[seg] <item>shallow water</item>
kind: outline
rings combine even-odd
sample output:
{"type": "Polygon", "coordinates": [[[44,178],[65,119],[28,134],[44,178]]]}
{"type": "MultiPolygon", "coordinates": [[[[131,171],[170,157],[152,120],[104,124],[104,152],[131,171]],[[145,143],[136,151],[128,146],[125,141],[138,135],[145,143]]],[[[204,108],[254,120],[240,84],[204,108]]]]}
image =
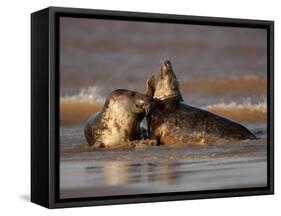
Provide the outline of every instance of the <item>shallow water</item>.
{"type": "Polygon", "coordinates": [[[117,195],[142,194],[147,193],[157,193],[206,190],[239,188],[248,187],[259,187],[266,186],[267,179],[266,166],[266,158],[264,157],[226,158],[192,159],[165,161],[148,161],[144,162],[140,161],[110,161],[102,162],[98,161],[86,162],[68,162],[70,163],[63,162],[61,165],[61,198],[90,197],[117,195]]]}
{"type": "Polygon", "coordinates": [[[184,191],[191,191],[251,187],[266,186],[267,182],[267,158],[266,131],[261,129],[264,125],[252,129],[258,134],[260,140],[251,140],[239,142],[231,142],[218,145],[194,147],[184,145],[162,146],[154,146],[142,147],[134,149],[94,150],[84,149],[81,145],[79,141],[84,140],[83,135],[83,128],[81,124],[80,126],[63,128],[61,132],[60,177],[60,198],[89,197],[119,195],[184,191]]]}

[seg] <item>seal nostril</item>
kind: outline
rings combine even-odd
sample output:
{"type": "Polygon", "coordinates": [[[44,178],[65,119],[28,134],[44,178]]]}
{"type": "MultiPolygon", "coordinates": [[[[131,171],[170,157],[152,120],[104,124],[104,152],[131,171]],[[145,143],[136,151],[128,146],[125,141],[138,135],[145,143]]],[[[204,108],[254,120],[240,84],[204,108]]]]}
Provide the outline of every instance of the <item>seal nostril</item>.
{"type": "Polygon", "coordinates": [[[168,60],[164,61],[164,64],[167,66],[171,65],[170,64],[170,62],[171,61],[168,60]]]}

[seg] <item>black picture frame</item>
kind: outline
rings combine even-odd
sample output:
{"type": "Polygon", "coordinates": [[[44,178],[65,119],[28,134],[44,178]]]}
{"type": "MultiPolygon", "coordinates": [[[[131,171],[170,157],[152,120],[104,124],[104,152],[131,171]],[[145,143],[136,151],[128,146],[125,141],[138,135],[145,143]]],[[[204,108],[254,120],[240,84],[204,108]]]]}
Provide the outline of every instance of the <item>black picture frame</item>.
{"type": "Polygon", "coordinates": [[[130,203],[151,202],[213,198],[243,196],[274,194],[274,21],[237,19],[178,15],[145,13],[84,9],[54,7],[50,7],[31,14],[31,201],[40,205],[51,208],[120,204],[130,203]],[[59,30],[59,24],[58,20],[60,16],[67,17],[83,17],[100,19],[123,20],[170,23],[225,26],[255,28],[262,28],[267,29],[267,91],[268,97],[267,104],[268,110],[267,119],[268,129],[267,174],[267,187],[216,190],[189,192],[180,192],[156,194],[130,195],[92,198],[59,199],[59,146],[55,144],[59,137],[59,42],[58,38],[59,30]]]}

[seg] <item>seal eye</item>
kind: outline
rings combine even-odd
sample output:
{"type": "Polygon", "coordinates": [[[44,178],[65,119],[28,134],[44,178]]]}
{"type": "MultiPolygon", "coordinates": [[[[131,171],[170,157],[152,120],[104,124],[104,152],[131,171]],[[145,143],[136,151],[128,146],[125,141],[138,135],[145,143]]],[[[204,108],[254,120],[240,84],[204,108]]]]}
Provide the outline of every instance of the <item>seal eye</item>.
{"type": "Polygon", "coordinates": [[[137,94],[135,92],[131,92],[131,96],[135,97],[134,96],[137,94]]]}

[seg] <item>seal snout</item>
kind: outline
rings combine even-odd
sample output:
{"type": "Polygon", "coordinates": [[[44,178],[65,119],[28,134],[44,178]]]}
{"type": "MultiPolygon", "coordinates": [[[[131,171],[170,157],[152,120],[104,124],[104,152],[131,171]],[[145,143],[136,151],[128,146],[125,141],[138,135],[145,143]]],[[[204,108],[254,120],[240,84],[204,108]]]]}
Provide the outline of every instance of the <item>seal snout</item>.
{"type": "Polygon", "coordinates": [[[136,102],[136,107],[142,110],[145,108],[145,102],[143,100],[139,100],[137,104],[136,102]]]}
{"type": "Polygon", "coordinates": [[[171,64],[172,63],[168,60],[166,60],[162,63],[167,67],[169,67],[171,64]]]}
{"type": "Polygon", "coordinates": [[[145,112],[146,116],[150,111],[151,107],[150,104],[151,102],[149,98],[142,98],[144,99],[139,99],[136,104],[136,106],[140,113],[141,111],[142,113],[145,112]]]}
{"type": "Polygon", "coordinates": [[[165,60],[161,62],[160,66],[160,70],[161,74],[159,75],[164,76],[166,74],[171,72],[172,70],[172,66],[170,61],[169,60],[165,60]]]}

